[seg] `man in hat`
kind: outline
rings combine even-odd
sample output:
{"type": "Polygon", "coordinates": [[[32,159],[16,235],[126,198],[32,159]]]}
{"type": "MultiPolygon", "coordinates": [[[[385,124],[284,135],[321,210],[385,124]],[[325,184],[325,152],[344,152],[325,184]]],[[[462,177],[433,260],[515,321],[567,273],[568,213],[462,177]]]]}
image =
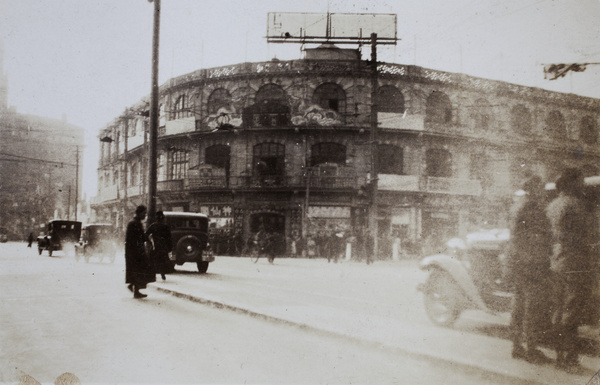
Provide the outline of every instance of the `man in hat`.
{"type": "Polygon", "coordinates": [[[511,328],[513,344],[512,357],[534,363],[541,364],[551,361],[537,348],[543,340],[545,332],[549,331],[551,315],[548,309],[547,293],[549,289],[550,265],[550,258],[552,251],[552,237],[550,223],[546,215],[543,197],[544,186],[540,177],[534,175],[521,187],[525,194],[516,212],[511,227],[511,238],[508,256],[508,273],[515,292],[515,301],[511,317],[511,328]]]}
{"type": "Polygon", "coordinates": [[[555,330],[555,349],[557,353],[557,366],[568,371],[575,371],[580,367],[577,343],[577,330],[582,323],[585,312],[585,304],[592,292],[593,284],[593,265],[597,258],[596,251],[594,247],[599,240],[596,221],[584,198],[584,181],[582,172],[578,169],[570,168],[565,170],[556,183],[556,188],[560,195],[547,207],[547,214],[552,226],[553,238],[553,251],[551,263],[551,268],[554,276],[555,298],[555,311],[553,319],[555,330]]]}

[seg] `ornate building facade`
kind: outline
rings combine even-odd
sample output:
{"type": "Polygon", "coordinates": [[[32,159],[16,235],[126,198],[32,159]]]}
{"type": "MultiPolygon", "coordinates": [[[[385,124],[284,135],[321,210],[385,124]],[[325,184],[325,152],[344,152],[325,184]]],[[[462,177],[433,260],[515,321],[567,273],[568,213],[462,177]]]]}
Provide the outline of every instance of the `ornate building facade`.
{"type": "MultiPolygon", "coordinates": [[[[377,163],[377,223],[382,256],[389,255],[389,240],[394,233],[417,245],[422,239],[455,236],[483,226],[505,226],[513,193],[532,172],[551,182],[565,166],[582,166],[588,174],[597,174],[600,157],[598,142],[599,100],[407,65],[378,62],[377,89],[372,91],[370,63],[361,60],[358,51],[323,46],[307,51],[305,59],[240,64],[197,71],[171,79],[160,87],[160,117],[158,147],[158,209],[203,212],[211,217],[213,233],[224,241],[236,234],[246,238],[262,226],[290,238],[342,230],[349,233],[368,226],[372,149],[377,163]],[[371,106],[376,106],[377,131],[374,144],[371,135],[371,106]]],[[[136,205],[147,202],[146,149],[148,100],[144,98],[100,131],[100,158],[98,170],[98,194],[92,204],[98,220],[111,221],[122,228],[136,205]]]]}

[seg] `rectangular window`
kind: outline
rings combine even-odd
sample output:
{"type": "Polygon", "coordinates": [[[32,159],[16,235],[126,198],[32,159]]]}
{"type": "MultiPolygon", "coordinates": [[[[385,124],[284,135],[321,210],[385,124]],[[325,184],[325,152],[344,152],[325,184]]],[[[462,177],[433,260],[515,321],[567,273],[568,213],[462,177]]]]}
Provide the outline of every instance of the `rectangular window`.
{"type": "Polygon", "coordinates": [[[187,175],[187,171],[189,163],[189,153],[186,151],[175,151],[171,153],[171,179],[175,180],[176,179],[184,179],[187,175]]]}

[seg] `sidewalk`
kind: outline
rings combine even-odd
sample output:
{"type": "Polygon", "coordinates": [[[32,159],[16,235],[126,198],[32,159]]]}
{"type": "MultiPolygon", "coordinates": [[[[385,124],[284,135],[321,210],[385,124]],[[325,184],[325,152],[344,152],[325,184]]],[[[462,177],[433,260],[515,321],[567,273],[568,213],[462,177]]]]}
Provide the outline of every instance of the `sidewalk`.
{"type": "MultiPolygon", "coordinates": [[[[322,259],[278,259],[270,266],[265,259],[253,264],[246,258],[217,257],[206,275],[199,276],[193,273],[196,265],[188,264],[176,268],[179,273],[168,276],[167,281],[151,284],[157,290],[200,303],[227,309],[272,321],[281,322],[326,334],[351,338],[361,343],[371,344],[429,360],[436,360],[442,364],[469,371],[481,371],[487,375],[503,379],[508,383],[554,384],[587,384],[600,368],[600,359],[596,357],[583,357],[582,363],[588,370],[580,376],[555,369],[552,365],[539,366],[511,358],[511,341],[502,337],[508,324],[508,315],[490,316],[480,312],[464,313],[454,329],[434,327],[425,316],[421,294],[416,291],[416,285],[427,277],[418,269],[416,261],[382,261],[369,265],[352,261],[345,261],[335,264],[322,259]]],[[[547,355],[554,357],[553,352],[547,351],[547,355]]]]}

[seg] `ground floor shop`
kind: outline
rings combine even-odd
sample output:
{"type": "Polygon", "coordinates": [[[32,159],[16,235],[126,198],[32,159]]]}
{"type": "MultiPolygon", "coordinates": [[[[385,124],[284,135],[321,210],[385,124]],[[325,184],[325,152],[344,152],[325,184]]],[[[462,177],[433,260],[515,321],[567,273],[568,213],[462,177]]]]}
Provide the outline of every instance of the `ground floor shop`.
{"type": "MultiPolygon", "coordinates": [[[[277,246],[277,255],[308,256],[309,238],[318,243],[333,237],[343,237],[349,242],[356,242],[368,227],[370,206],[348,194],[307,196],[289,191],[270,194],[261,193],[249,194],[207,194],[191,196],[161,197],[157,202],[157,209],[167,211],[187,211],[205,213],[210,219],[210,234],[212,250],[218,255],[240,255],[249,241],[261,229],[276,236],[280,240],[277,246]]],[[[382,193],[379,198],[377,221],[377,239],[380,259],[391,259],[400,249],[400,255],[405,257],[422,255],[437,251],[447,239],[463,235],[486,222],[485,218],[492,211],[482,206],[476,197],[389,193],[382,193]]],[[[95,207],[96,221],[110,222],[123,229],[139,202],[130,200],[126,206],[122,201],[95,207]],[[130,215],[123,215],[125,207],[130,215]]]]}

